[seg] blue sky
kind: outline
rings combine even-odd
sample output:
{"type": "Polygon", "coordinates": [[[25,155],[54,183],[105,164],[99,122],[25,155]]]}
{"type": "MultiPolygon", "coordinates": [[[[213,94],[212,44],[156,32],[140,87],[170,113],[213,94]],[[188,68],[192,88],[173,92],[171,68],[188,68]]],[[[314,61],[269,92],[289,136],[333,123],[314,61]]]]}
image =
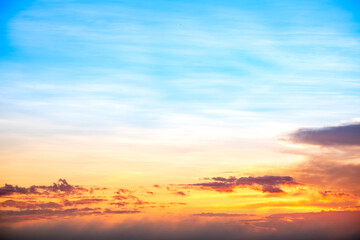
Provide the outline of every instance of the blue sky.
{"type": "MultiPolygon", "coordinates": [[[[174,145],[181,149],[210,141],[214,144],[225,145],[235,153],[237,148],[251,142],[255,144],[275,143],[279,135],[300,127],[321,126],[352,121],[359,117],[360,75],[359,3],[355,1],[74,1],[41,0],[37,1],[1,1],[0,110],[1,121],[0,125],[2,149],[17,149],[22,152],[30,144],[61,141],[65,138],[77,139],[86,136],[95,136],[108,144],[120,139],[126,143],[158,145],[164,148],[174,145]]],[[[91,146],[84,140],[78,140],[84,148],[91,146]]]]}
{"type": "Polygon", "coordinates": [[[239,239],[299,239],[303,236],[315,236],[319,239],[353,239],[359,236],[360,214],[360,0],[51,0],[0,0],[0,236],[25,239],[35,236],[39,239],[95,239],[97,235],[107,239],[239,239]]]}

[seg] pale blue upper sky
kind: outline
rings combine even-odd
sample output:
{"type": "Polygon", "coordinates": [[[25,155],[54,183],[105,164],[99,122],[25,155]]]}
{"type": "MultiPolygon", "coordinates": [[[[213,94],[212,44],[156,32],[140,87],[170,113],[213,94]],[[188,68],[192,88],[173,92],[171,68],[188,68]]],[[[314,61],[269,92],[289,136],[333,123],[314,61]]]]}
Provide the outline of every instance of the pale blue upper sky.
{"type": "Polygon", "coordinates": [[[290,1],[286,0],[236,1],[174,1],[166,0],[140,1],[90,0],[86,1],[64,0],[45,0],[21,1],[1,0],[0,69],[0,125],[2,148],[14,147],[33,138],[51,138],[59,135],[74,136],[92,135],[124,137],[138,141],[161,141],[153,135],[158,132],[162,141],[198,141],[212,139],[221,142],[245,141],[249,139],[273,136],[298,127],[332,125],[344,121],[351,121],[360,116],[360,1],[290,1]]]}

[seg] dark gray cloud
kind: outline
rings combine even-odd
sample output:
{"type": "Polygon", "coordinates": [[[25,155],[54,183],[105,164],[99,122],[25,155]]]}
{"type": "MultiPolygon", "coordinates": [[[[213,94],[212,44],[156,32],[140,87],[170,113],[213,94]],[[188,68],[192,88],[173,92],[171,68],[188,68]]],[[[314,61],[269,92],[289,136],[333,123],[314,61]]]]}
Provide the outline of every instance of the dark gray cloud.
{"type": "Polygon", "coordinates": [[[220,192],[232,192],[234,188],[239,187],[244,187],[248,186],[256,189],[260,188],[262,192],[273,193],[280,193],[285,192],[279,187],[282,185],[300,185],[292,177],[288,176],[270,176],[248,177],[243,177],[237,178],[232,176],[228,178],[220,177],[214,177],[210,179],[209,178],[210,182],[191,184],[188,186],[197,186],[204,189],[209,189],[214,190],[220,192]]]}
{"type": "Polygon", "coordinates": [[[306,128],[300,129],[293,133],[289,135],[289,140],[296,143],[302,143],[315,145],[326,146],[360,146],[360,123],[352,123],[344,125],[327,127],[319,128],[306,128]]]}
{"type": "Polygon", "coordinates": [[[77,185],[72,185],[68,183],[65,179],[59,179],[57,183],[53,183],[53,185],[49,186],[31,186],[39,189],[41,189],[52,192],[60,192],[68,194],[73,194],[78,193],[84,191],[88,191],[88,190],[84,188],[77,185]]]}
{"type": "Polygon", "coordinates": [[[6,184],[2,187],[0,187],[0,196],[3,196],[15,194],[38,194],[38,193],[37,189],[33,186],[29,188],[22,187],[16,186],[18,185],[14,186],[9,184],[6,184]]]}

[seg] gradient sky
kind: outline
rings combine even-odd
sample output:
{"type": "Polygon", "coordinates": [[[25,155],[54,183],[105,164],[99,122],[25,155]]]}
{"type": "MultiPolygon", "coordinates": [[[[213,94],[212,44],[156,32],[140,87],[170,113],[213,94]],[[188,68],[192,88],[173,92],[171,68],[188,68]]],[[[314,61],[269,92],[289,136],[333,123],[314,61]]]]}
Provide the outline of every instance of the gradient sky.
{"type": "MultiPolygon", "coordinates": [[[[227,238],[239,236],[224,219],[240,219],[254,223],[253,228],[239,231],[250,239],[267,238],[271,229],[277,229],[281,237],[295,239],[282,221],[293,222],[296,230],[297,220],[305,218],[310,227],[321,218],[330,219],[327,227],[331,230],[337,219],[348,219],[343,221],[346,232],[337,232],[340,240],[350,236],[359,222],[360,170],[360,5],[358,0],[295,1],[279,0],[203,1],[173,0],[132,1],[118,0],[1,0],[0,5],[0,218],[0,225],[17,228],[19,223],[28,224],[24,231],[48,231],[54,216],[86,218],[90,222],[101,217],[121,228],[128,225],[125,236],[129,239],[140,225],[152,233],[153,225],[147,219],[152,218],[160,224],[176,217],[180,219],[173,231],[158,230],[170,239],[187,227],[188,221],[195,221],[199,230],[189,231],[187,239],[201,239],[215,221],[221,222],[217,233],[230,232],[227,238]],[[200,224],[196,219],[211,218],[210,225],[200,224]],[[250,235],[259,230],[261,235],[250,235]]],[[[68,228],[68,224],[55,222],[56,229],[68,228]]],[[[108,230],[109,237],[120,233],[108,230]]]]}

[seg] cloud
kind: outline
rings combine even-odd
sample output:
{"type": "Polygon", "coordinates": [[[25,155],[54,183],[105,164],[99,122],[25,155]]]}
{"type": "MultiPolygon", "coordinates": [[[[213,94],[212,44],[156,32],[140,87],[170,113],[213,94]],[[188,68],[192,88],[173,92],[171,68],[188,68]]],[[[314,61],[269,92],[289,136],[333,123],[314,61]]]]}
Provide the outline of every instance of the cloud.
{"type": "Polygon", "coordinates": [[[322,148],[305,148],[289,152],[292,153],[302,155],[306,157],[305,161],[296,165],[290,170],[291,174],[304,184],[309,184],[316,185],[328,190],[344,191],[356,194],[360,194],[360,165],[358,161],[360,154],[360,122],[354,122],[341,125],[318,128],[306,128],[300,129],[288,136],[287,140],[295,143],[316,145],[322,148]]]}
{"type": "Polygon", "coordinates": [[[0,210],[0,222],[22,222],[27,220],[40,219],[47,219],[55,217],[77,216],[97,214],[101,214],[100,209],[86,208],[81,208],[59,209],[51,209],[45,208],[47,209],[37,209],[15,210],[0,210]]]}
{"type": "Polygon", "coordinates": [[[1,216],[9,216],[36,215],[50,216],[61,215],[67,215],[80,214],[93,211],[95,209],[89,208],[84,208],[80,209],[76,208],[70,208],[72,209],[56,210],[47,209],[29,210],[22,210],[18,211],[6,210],[1,210],[0,213],[1,216]]]}
{"type": "Polygon", "coordinates": [[[91,193],[89,194],[92,194],[96,191],[98,191],[103,190],[101,191],[106,190],[108,189],[105,187],[99,188],[101,187],[91,187],[89,192],[91,193]]]}
{"type": "Polygon", "coordinates": [[[181,202],[171,202],[167,204],[171,205],[187,205],[187,203],[181,202]]]}
{"type": "Polygon", "coordinates": [[[12,195],[13,194],[36,194],[38,193],[35,187],[33,186],[29,188],[22,187],[16,186],[18,185],[14,186],[9,184],[5,184],[5,186],[0,188],[0,196],[12,195]]]}
{"type": "Polygon", "coordinates": [[[108,201],[105,199],[100,199],[94,198],[92,199],[88,199],[72,200],[74,201],[66,200],[65,198],[64,202],[64,206],[82,205],[95,204],[100,203],[98,202],[108,201]]]}
{"type": "Polygon", "coordinates": [[[174,193],[177,195],[182,196],[187,196],[187,194],[186,194],[182,191],[178,191],[174,193]]]}
{"type": "Polygon", "coordinates": [[[300,129],[293,133],[289,135],[289,140],[295,143],[303,143],[307,144],[325,146],[325,147],[332,146],[360,146],[360,123],[349,123],[344,125],[328,127],[318,128],[306,128],[300,129]]]}
{"type": "Polygon", "coordinates": [[[117,189],[119,190],[115,193],[118,195],[113,196],[114,199],[119,200],[125,200],[140,201],[139,198],[132,194],[136,191],[134,191],[127,189],[117,189]]]}
{"type": "Polygon", "coordinates": [[[285,192],[279,187],[282,185],[300,185],[292,177],[288,176],[270,176],[248,177],[243,177],[237,178],[232,176],[228,178],[220,177],[215,177],[211,178],[211,182],[191,184],[188,186],[198,186],[204,189],[209,189],[214,190],[220,192],[233,192],[234,188],[239,187],[244,187],[248,186],[256,190],[260,188],[262,192],[273,193],[280,193],[285,192]]]}
{"type": "Polygon", "coordinates": [[[132,214],[141,213],[141,211],[135,210],[117,210],[105,209],[104,213],[117,214],[132,214]]]}
{"type": "Polygon", "coordinates": [[[126,209],[122,210],[118,210],[106,209],[102,210],[101,208],[92,208],[86,207],[84,208],[79,208],[57,209],[52,209],[48,208],[40,209],[32,209],[10,210],[0,210],[0,223],[15,222],[23,222],[27,220],[56,218],[74,216],[97,215],[118,214],[136,214],[142,212],[138,210],[128,210],[126,209]]]}
{"type": "Polygon", "coordinates": [[[347,193],[341,192],[337,192],[326,190],[327,191],[322,191],[318,193],[323,197],[334,197],[338,198],[349,197],[352,195],[347,193]]]}
{"type": "Polygon", "coordinates": [[[114,202],[109,204],[111,205],[115,205],[119,207],[123,207],[130,204],[131,203],[123,201],[121,202],[114,202]]]}
{"type": "Polygon", "coordinates": [[[34,201],[28,202],[11,200],[7,200],[5,201],[0,203],[0,206],[3,207],[12,207],[20,209],[38,209],[36,208],[45,209],[59,209],[63,207],[61,204],[53,202],[42,203],[40,202],[32,202],[34,201]]]}
{"type": "Polygon", "coordinates": [[[345,163],[337,161],[320,158],[312,157],[312,158],[296,166],[291,170],[291,174],[295,175],[302,183],[309,184],[313,184],[324,187],[328,189],[341,189],[344,191],[360,194],[360,164],[354,163],[345,163]]]}
{"type": "Polygon", "coordinates": [[[48,191],[55,192],[61,192],[69,194],[72,194],[77,193],[83,191],[88,191],[88,190],[82,187],[75,185],[71,185],[64,179],[60,179],[59,178],[58,183],[53,183],[53,185],[51,186],[33,186],[33,187],[41,189],[44,189],[48,191]]]}
{"type": "Polygon", "coordinates": [[[52,183],[54,184],[49,186],[39,185],[41,186],[34,185],[28,188],[24,187],[15,186],[8,184],[0,188],[0,196],[3,196],[15,194],[47,194],[50,192],[56,193],[71,194],[76,194],[81,192],[88,191],[88,190],[82,187],[75,185],[71,185],[64,179],[59,179],[57,183],[52,183]]]}
{"type": "Polygon", "coordinates": [[[139,213],[139,210],[132,210],[135,208],[154,207],[156,203],[145,201],[134,195],[135,191],[127,189],[118,189],[113,197],[116,201],[111,201],[103,196],[102,198],[98,197],[91,197],[95,190],[107,190],[104,188],[94,187],[92,191],[77,185],[71,185],[64,179],[59,179],[59,181],[50,185],[34,185],[30,187],[21,187],[8,184],[0,188],[1,196],[5,196],[10,199],[0,202],[0,214],[1,222],[7,221],[14,222],[25,221],[33,219],[39,219],[44,218],[49,219],[55,217],[67,216],[90,215],[122,214],[139,213]],[[132,209],[114,209],[99,207],[94,209],[88,206],[106,202],[105,204],[119,207],[132,206],[132,209]],[[45,198],[56,199],[59,202],[45,202],[39,201],[45,198]],[[77,208],[77,206],[85,206],[82,208],[77,208]],[[86,192],[87,195],[83,195],[82,192],[86,192]],[[30,195],[28,196],[21,196],[23,195],[30,195]]]}
{"type": "Polygon", "coordinates": [[[202,213],[192,214],[192,216],[209,217],[234,217],[251,216],[255,216],[257,215],[249,214],[242,214],[226,213],[219,213],[205,212],[207,213],[202,213]]]}
{"type": "Polygon", "coordinates": [[[153,202],[149,202],[141,200],[141,199],[133,194],[136,191],[134,191],[127,189],[120,189],[115,193],[118,194],[112,197],[116,200],[119,200],[119,202],[113,202],[109,204],[114,205],[115,205],[120,207],[128,205],[133,205],[137,206],[142,205],[149,205],[154,204],[153,202]]]}
{"type": "MultiPolygon", "coordinates": [[[[79,222],[70,219],[51,223],[36,223],[14,227],[1,227],[2,239],[6,240],[11,239],[36,239],[40,240],[47,239],[91,240],[106,239],[149,240],[206,240],[224,239],[229,240],[241,239],[248,240],[288,240],[286,239],[299,240],[306,239],[313,240],[321,239],[344,240],[359,239],[360,235],[359,227],[360,221],[360,211],[343,211],[338,212],[299,213],[289,214],[275,214],[264,218],[236,221],[232,218],[223,217],[217,218],[204,218],[200,219],[192,216],[186,218],[174,219],[155,219],[129,220],[109,225],[105,225],[104,221],[98,220],[87,222],[79,222]]],[[[108,211],[114,213],[123,214],[123,211],[108,211]]]]}

